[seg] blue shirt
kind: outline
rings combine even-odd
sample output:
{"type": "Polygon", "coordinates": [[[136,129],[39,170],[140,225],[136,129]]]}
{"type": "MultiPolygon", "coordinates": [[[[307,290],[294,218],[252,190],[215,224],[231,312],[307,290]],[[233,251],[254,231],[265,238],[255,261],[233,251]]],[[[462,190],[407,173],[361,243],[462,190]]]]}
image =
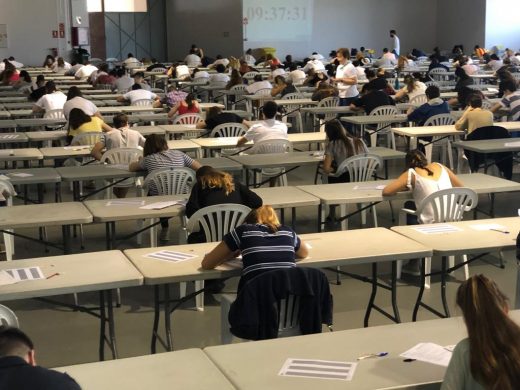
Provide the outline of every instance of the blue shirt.
{"type": "Polygon", "coordinates": [[[435,105],[431,105],[427,102],[416,109],[410,114],[408,116],[408,120],[411,121],[416,122],[418,126],[423,126],[427,119],[435,115],[442,114],[449,114],[450,110],[448,105],[445,101],[441,104],[435,105]]]}

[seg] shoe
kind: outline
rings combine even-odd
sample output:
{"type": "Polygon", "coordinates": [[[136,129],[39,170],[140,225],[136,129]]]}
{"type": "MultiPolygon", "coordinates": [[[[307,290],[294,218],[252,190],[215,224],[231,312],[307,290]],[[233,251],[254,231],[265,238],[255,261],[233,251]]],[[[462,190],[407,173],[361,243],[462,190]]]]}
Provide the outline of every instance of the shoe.
{"type": "Polygon", "coordinates": [[[416,276],[420,276],[420,263],[418,259],[411,259],[407,264],[403,266],[401,272],[409,275],[416,276]]]}
{"type": "Polygon", "coordinates": [[[162,228],[160,232],[159,239],[161,241],[168,241],[170,240],[169,233],[169,228],[162,228]]]}

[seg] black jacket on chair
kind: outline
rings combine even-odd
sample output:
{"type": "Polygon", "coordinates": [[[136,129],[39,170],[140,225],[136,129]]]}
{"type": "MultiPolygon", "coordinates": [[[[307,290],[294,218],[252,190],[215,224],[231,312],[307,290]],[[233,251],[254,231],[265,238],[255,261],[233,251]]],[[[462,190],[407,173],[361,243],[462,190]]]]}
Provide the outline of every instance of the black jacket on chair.
{"type": "Polygon", "coordinates": [[[301,267],[293,267],[264,272],[246,283],[231,306],[228,318],[231,333],[240,338],[252,340],[278,338],[278,304],[280,300],[286,299],[288,295],[300,296],[299,318],[300,330],[302,334],[321,333],[322,324],[332,325],[332,299],[327,278],[323,272],[317,269],[301,267]]]}

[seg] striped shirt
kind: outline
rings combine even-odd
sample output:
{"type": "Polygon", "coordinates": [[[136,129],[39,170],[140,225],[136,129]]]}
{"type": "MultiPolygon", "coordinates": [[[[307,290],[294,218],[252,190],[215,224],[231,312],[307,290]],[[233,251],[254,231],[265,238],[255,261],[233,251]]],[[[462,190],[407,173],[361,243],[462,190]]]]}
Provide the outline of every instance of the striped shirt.
{"type": "MultiPolygon", "coordinates": [[[[181,151],[168,149],[170,150],[163,151],[146,156],[140,161],[140,169],[145,170],[147,175],[156,170],[164,168],[172,168],[189,167],[193,164],[194,160],[181,151]]],[[[153,183],[150,183],[149,191],[149,195],[158,195],[157,189],[153,183]]]]}
{"type": "Polygon", "coordinates": [[[503,98],[500,103],[503,107],[506,107],[510,109],[509,117],[510,117],[512,121],[516,121],[520,119],[520,91],[516,91],[511,94],[503,98]]]}
{"type": "Polygon", "coordinates": [[[285,226],[280,226],[277,232],[272,232],[268,226],[261,224],[244,224],[239,226],[224,236],[223,240],[231,251],[241,250],[243,266],[242,278],[248,280],[262,272],[274,269],[283,268],[288,268],[296,266],[295,261],[295,252],[299,249],[301,241],[293,230],[285,226]]]}

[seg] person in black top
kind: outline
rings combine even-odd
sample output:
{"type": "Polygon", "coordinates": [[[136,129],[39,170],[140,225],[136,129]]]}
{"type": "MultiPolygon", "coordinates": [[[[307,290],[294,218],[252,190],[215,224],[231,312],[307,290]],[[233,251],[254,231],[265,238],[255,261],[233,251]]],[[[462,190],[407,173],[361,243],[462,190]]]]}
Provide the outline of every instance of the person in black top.
{"type": "Polygon", "coordinates": [[[196,124],[196,128],[201,129],[206,129],[213,130],[217,126],[226,123],[241,123],[247,126],[250,124],[241,117],[235,113],[223,112],[221,108],[217,107],[211,107],[209,110],[205,120],[201,121],[196,124]]]}
{"type": "MultiPolygon", "coordinates": [[[[186,205],[185,215],[189,218],[198,210],[208,206],[228,203],[241,204],[253,209],[261,207],[263,203],[262,199],[255,193],[246,186],[240,183],[235,183],[231,175],[225,172],[219,171],[209,166],[203,166],[198,169],[196,174],[197,182],[193,187],[188,201],[186,205]]],[[[201,231],[192,233],[188,236],[188,243],[205,242],[205,234],[201,231]]]]}
{"type": "Polygon", "coordinates": [[[375,88],[375,84],[367,83],[366,93],[361,97],[355,100],[349,107],[353,110],[359,110],[364,109],[367,116],[371,112],[376,108],[381,106],[390,105],[395,105],[394,100],[387,94],[381,90],[375,88]]]}
{"type": "Polygon", "coordinates": [[[46,94],[46,86],[45,88],[46,81],[44,75],[38,75],[36,81],[36,89],[32,89],[32,91],[29,96],[29,100],[32,101],[38,101],[42,96],[46,94]]]}
{"type": "Polygon", "coordinates": [[[159,62],[154,58],[151,59],[152,64],[147,67],[146,70],[147,71],[151,71],[158,68],[163,68],[167,69],[167,66],[166,66],[162,63],[159,62]]]}
{"type": "Polygon", "coordinates": [[[31,340],[27,335],[17,328],[6,326],[0,326],[0,389],[19,390],[29,389],[34,390],[44,390],[48,389],[57,390],[81,390],[80,386],[69,375],[41,367],[36,365],[34,346],[31,340]]]}

